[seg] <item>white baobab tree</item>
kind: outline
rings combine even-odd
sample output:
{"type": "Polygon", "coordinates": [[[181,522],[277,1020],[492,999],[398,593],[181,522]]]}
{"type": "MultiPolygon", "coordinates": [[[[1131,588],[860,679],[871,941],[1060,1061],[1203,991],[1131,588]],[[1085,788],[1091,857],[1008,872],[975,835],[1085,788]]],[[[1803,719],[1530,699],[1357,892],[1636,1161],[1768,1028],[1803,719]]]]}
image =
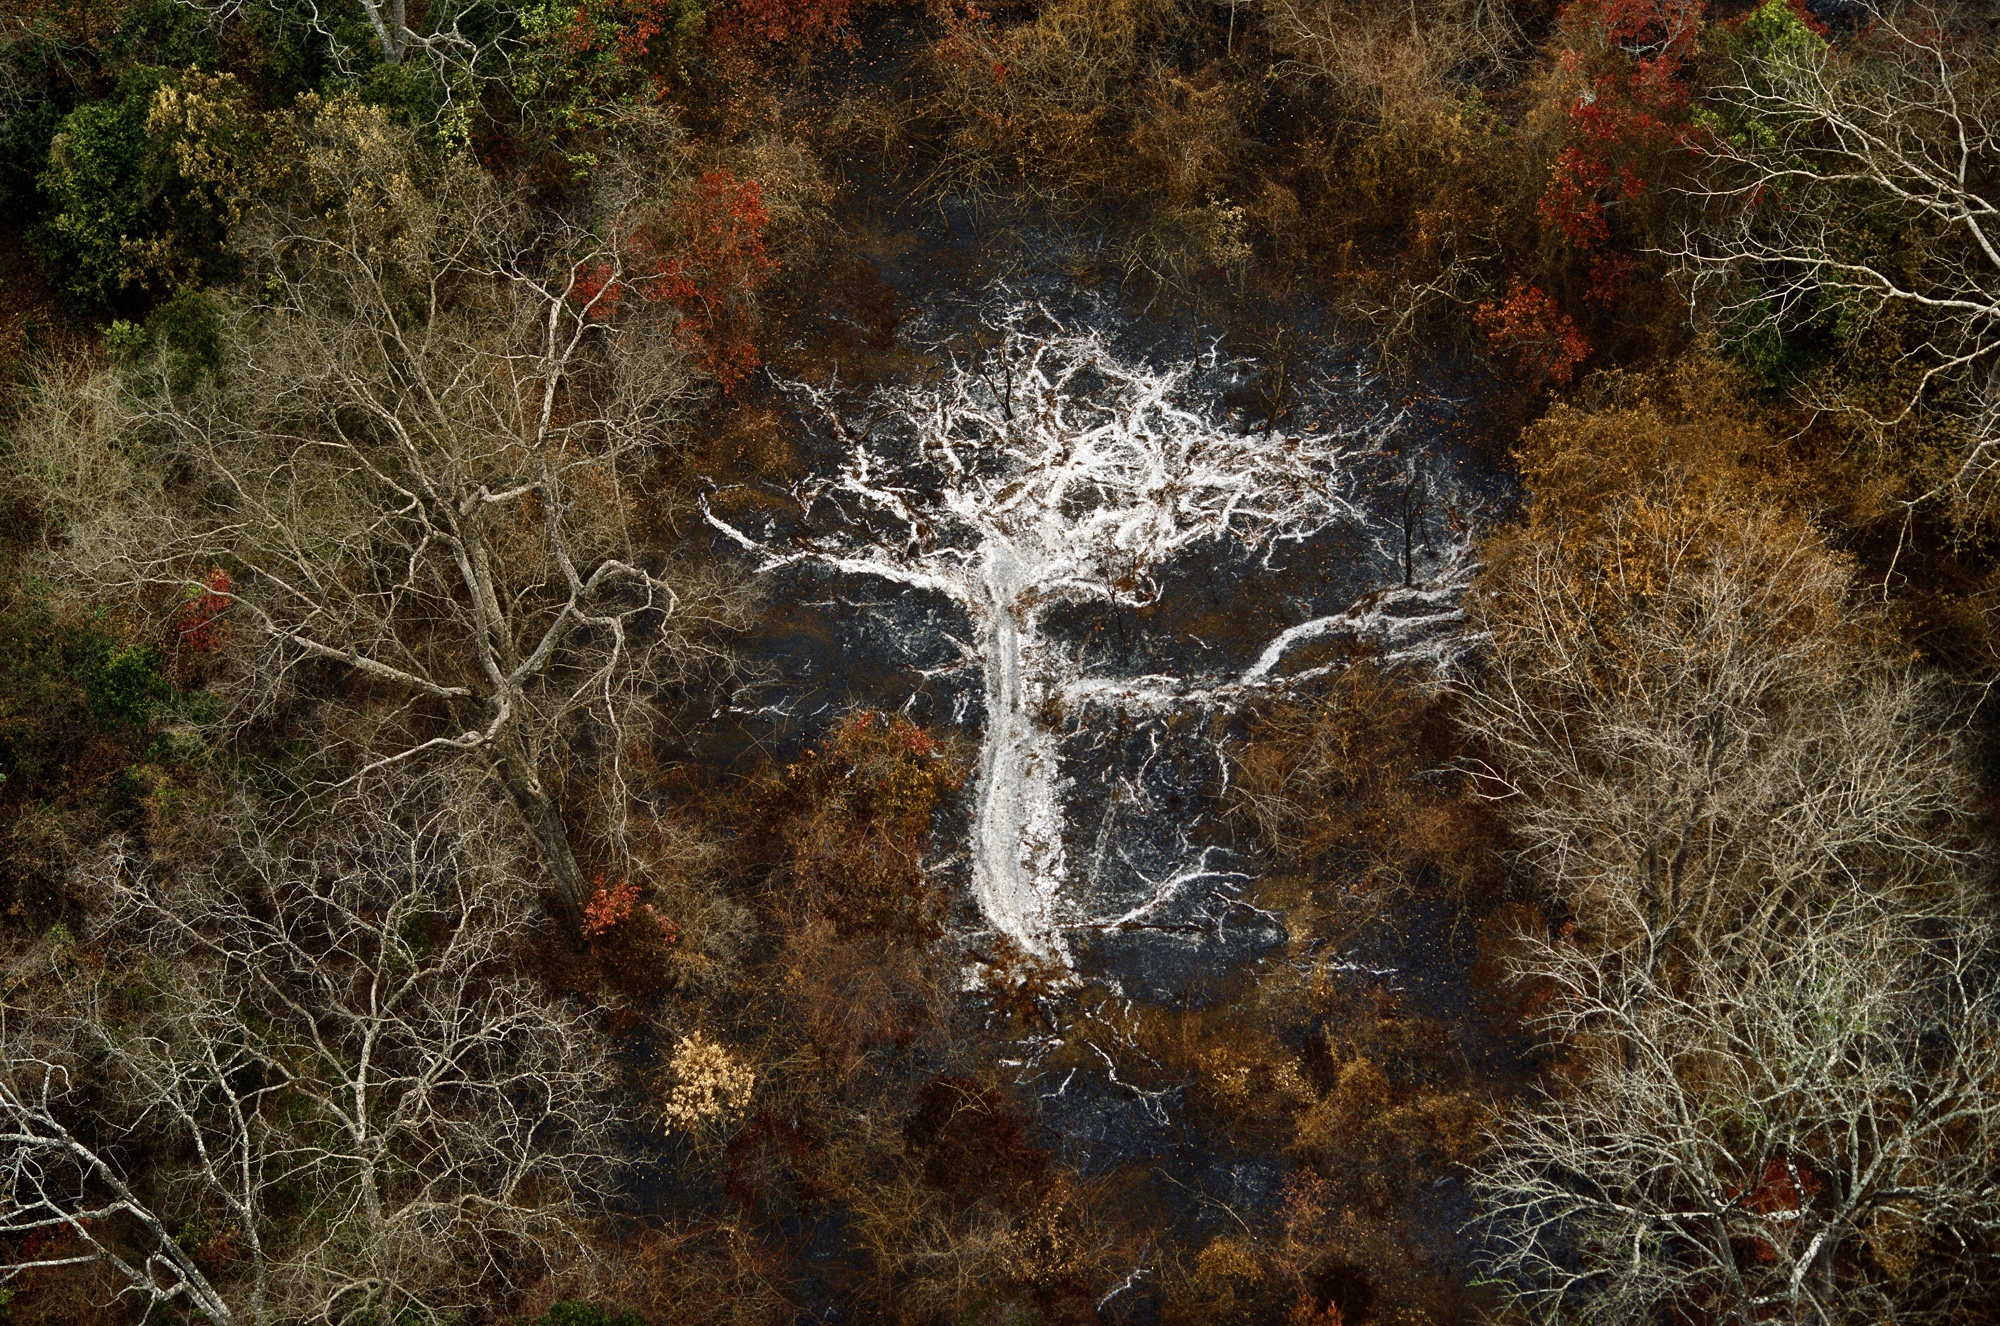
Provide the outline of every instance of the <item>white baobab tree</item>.
{"type": "MultiPolygon", "coordinates": [[[[1239,677],[1196,683],[1168,677],[1114,678],[1087,675],[1075,650],[1046,630],[1051,610],[1069,603],[1141,608],[1159,601],[1168,567],[1200,547],[1230,543],[1266,559],[1279,544],[1303,542],[1337,524],[1363,520],[1357,477],[1393,418],[1317,431],[1244,428],[1221,419],[1199,397],[1194,362],[1156,369],[1123,361],[1100,333],[1068,329],[1037,305],[1014,305],[994,322],[999,346],[969,362],[954,358],[936,380],[888,389],[875,396],[865,419],[849,415],[833,387],[796,387],[811,414],[823,419],[846,450],[839,470],[793,489],[800,528],[786,541],[771,520],[752,533],[738,493],[717,493],[707,509],[711,523],[769,570],[804,563],[940,594],[971,619],[966,660],[983,671],[986,724],[975,793],[971,851],[975,894],[993,928],[1033,954],[1060,954],[1058,896],[1067,878],[1060,748],[1064,716],[1105,703],[1142,710],[1215,699],[1273,683],[1286,640],[1239,677]]],[[[1335,631],[1341,620],[1327,617],[1295,634],[1298,640],[1335,631]]]]}

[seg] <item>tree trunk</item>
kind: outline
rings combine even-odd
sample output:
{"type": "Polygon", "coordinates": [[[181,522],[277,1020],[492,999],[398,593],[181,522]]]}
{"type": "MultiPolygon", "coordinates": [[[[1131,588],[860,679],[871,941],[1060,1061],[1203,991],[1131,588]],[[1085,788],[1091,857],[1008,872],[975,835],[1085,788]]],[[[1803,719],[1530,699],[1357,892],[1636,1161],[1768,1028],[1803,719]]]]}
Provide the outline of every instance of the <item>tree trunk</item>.
{"type": "Polygon", "coordinates": [[[572,917],[579,916],[589,895],[558,807],[542,786],[518,739],[510,735],[502,739],[495,771],[535,840],[539,856],[565,912],[572,917]]]}

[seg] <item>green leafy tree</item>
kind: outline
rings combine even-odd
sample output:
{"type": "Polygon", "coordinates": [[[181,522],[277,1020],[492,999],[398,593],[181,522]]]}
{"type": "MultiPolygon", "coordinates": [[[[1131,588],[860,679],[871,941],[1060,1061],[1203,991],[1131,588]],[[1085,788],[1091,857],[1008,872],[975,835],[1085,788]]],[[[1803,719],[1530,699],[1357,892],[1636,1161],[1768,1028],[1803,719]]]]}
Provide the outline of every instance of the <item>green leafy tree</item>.
{"type": "Polygon", "coordinates": [[[50,143],[47,166],[37,180],[46,209],[33,238],[51,284],[81,306],[96,309],[129,302],[134,289],[162,294],[228,274],[225,241],[243,178],[230,164],[245,159],[250,120],[242,88],[231,78],[190,73],[177,80],[156,69],[142,68],[126,77],[116,97],[83,103],[61,120],[50,143]]]}

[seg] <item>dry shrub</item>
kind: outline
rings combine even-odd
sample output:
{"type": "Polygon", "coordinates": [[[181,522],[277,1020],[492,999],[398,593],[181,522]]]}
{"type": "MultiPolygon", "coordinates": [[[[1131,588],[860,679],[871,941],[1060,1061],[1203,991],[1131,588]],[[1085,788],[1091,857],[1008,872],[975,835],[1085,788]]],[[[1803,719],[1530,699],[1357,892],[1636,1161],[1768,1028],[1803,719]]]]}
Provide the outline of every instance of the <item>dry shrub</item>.
{"type": "Polygon", "coordinates": [[[1395,994],[1361,985],[1318,964],[1287,963],[1263,976],[1256,986],[1206,1012],[1149,1010],[1138,1044],[1166,1077],[1193,1076],[1193,1101],[1235,1146],[1286,1156],[1293,1167],[1280,1208],[1238,1212],[1245,1223],[1198,1247],[1170,1244],[1163,1249],[1159,1285],[1166,1322],[1467,1320],[1453,1266],[1411,1239],[1410,1206],[1475,1154],[1490,1107],[1472,1069],[1459,1052],[1458,1029],[1409,1011],[1395,994]]]}
{"type": "MultiPolygon", "coordinates": [[[[1197,1254],[1180,1290],[1186,1300],[1176,1305],[1185,1311],[1191,1307],[1201,1320],[1218,1323],[1250,1322],[1268,1316],[1271,1306],[1271,1278],[1252,1246],[1245,1239],[1221,1234],[1211,1239],[1197,1254]]],[[[1187,1319],[1179,1314],[1168,1314],[1168,1320],[1187,1319]]]]}
{"type": "Polygon", "coordinates": [[[23,503],[39,522],[44,541],[60,541],[76,528],[110,519],[158,488],[160,476],[136,451],[118,395],[117,373],[93,357],[74,352],[32,363],[17,394],[15,416],[9,421],[0,458],[0,477],[9,501],[23,503]]]}
{"type": "Polygon", "coordinates": [[[514,1320],[535,1321],[556,1302],[583,1300],[637,1313],[648,1326],[789,1326],[798,1319],[799,1308],[791,1299],[783,1260],[743,1225],[727,1220],[673,1220],[663,1227],[627,1232],[597,1229],[589,1255],[577,1258],[530,1286],[514,1306],[514,1320]]]}
{"type": "Polygon", "coordinates": [[[1214,65],[1186,76],[1166,68],[1156,69],[1139,91],[1125,159],[1112,186],[1143,196],[1152,205],[1119,250],[1127,272],[1144,271],[1167,286],[1185,287],[1195,276],[1216,269],[1233,276],[1241,272],[1253,257],[1250,210],[1230,199],[1230,179],[1252,150],[1242,125],[1250,89],[1224,78],[1214,65]]]}
{"type": "Polygon", "coordinates": [[[868,1257],[874,1273],[873,1296],[885,1320],[917,1326],[940,1320],[976,1320],[980,1305],[1004,1293],[1012,1278],[1015,1216],[989,1205],[957,1205],[907,1170],[887,1182],[873,1186],[854,1203],[855,1238],[868,1257]]]}
{"type": "Polygon", "coordinates": [[[1140,91],[1137,121],[1129,136],[1135,171],[1149,179],[1171,205],[1186,206],[1207,200],[1223,190],[1234,168],[1251,148],[1242,125],[1248,89],[1228,80],[1212,65],[1187,76],[1165,68],[1156,70],[1140,91]]]}
{"type": "Polygon", "coordinates": [[[934,89],[927,112],[937,124],[938,152],[925,184],[934,192],[988,196],[1005,180],[1058,197],[1098,187],[1118,169],[1112,146],[1134,82],[1146,73],[1149,54],[1183,21],[1176,0],[1051,0],[1026,21],[1003,25],[970,4],[962,6],[946,1],[942,7],[948,33],[932,50],[934,89]]]}
{"type": "Polygon", "coordinates": [[[679,1040],[668,1065],[661,1111],[664,1128],[692,1133],[718,1124],[748,1106],[756,1083],[756,1071],[698,1031],[679,1040]]]}
{"type": "Polygon", "coordinates": [[[642,884],[640,906],[650,912],[639,923],[613,932],[599,950],[633,980],[621,988],[633,996],[664,988],[695,996],[714,995],[737,980],[756,927],[753,913],[726,890],[727,846],[716,834],[682,814],[656,813],[639,822],[624,838],[624,856],[633,880],[642,884]]]}
{"type": "Polygon", "coordinates": [[[1118,250],[1118,259],[1128,275],[1143,272],[1162,285],[1185,290],[1195,277],[1216,270],[1233,279],[1239,278],[1253,258],[1247,210],[1223,198],[1213,197],[1200,204],[1166,204],[1146,214],[1118,250]]]}
{"type": "Polygon", "coordinates": [[[1539,137],[1503,121],[1493,109],[1469,98],[1425,119],[1318,124],[1309,88],[1301,88],[1291,101],[1300,123],[1316,126],[1299,144],[1292,182],[1302,210],[1297,241],[1312,261],[1313,276],[1329,284],[1346,314],[1373,326],[1384,355],[1399,362],[1427,352],[1440,339],[1465,335],[1467,313],[1494,283],[1493,269],[1503,262],[1528,266],[1540,243],[1531,216],[1539,137]]]}
{"type": "Polygon", "coordinates": [[[1314,1158],[1316,1170],[1336,1178],[1350,1204],[1377,1217],[1389,1217],[1392,1205],[1426,1175],[1435,1175],[1471,1156],[1477,1149],[1478,1128],[1486,1113],[1469,1093],[1394,1086],[1380,1066],[1363,1057],[1340,1063],[1332,1086],[1298,1119],[1298,1147],[1314,1158]]]}
{"type": "Polygon", "coordinates": [[[1235,812],[1252,824],[1280,867],[1267,893],[1311,933],[1355,923],[1429,874],[1453,890],[1477,889],[1494,883],[1496,823],[1453,766],[1458,752],[1446,701],[1362,662],[1339,672],[1316,697],[1277,704],[1262,712],[1234,753],[1235,812]]]}
{"type": "Polygon", "coordinates": [[[1764,426],[1749,399],[1749,382],[1738,370],[1697,353],[1656,374],[1602,373],[1588,380],[1574,401],[1559,403],[1523,435],[1514,452],[1524,486],[1535,496],[1534,520],[1553,522],[1606,510],[1633,493],[1672,489],[1692,502],[1719,494],[1759,503],[1811,502],[1811,489],[1827,478],[1822,455],[1791,453],[1764,426]]]}
{"type": "Polygon", "coordinates": [[[824,239],[830,222],[828,209],[839,189],[811,148],[798,138],[766,129],[724,154],[724,164],[741,178],[757,180],[761,190],[761,201],[769,217],[767,237],[769,251],[781,269],[790,269],[809,261],[824,239]]]}
{"type": "Polygon", "coordinates": [[[1082,1182],[1060,1170],[1045,1184],[1038,1200],[1016,1228],[1010,1247],[1010,1269],[1017,1280],[1033,1288],[1045,1317],[1056,1320],[1096,1320],[1092,1302],[1119,1269],[1132,1264],[1132,1249],[1103,1216],[1105,1192],[1101,1186],[1082,1182]]]}
{"type": "Polygon", "coordinates": [[[1265,29],[1275,49],[1295,69],[1327,85],[1342,108],[1382,125],[1415,125],[1443,114],[1479,77],[1504,68],[1519,52],[1523,40],[1509,0],[1426,0],[1420,5],[1404,0],[1271,0],[1265,11],[1265,29]]]}
{"type": "Polygon", "coordinates": [[[727,1183],[734,1200],[747,1210],[777,1214],[823,1203],[850,1203],[866,1194],[900,1144],[896,1129],[912,1055],[941,1053],[955,988],[954,951],[942,922],[947,899],[924,859],[933,816],[963,776],[961,752],[902,719],[863,713],[842,723],[823,746],[753,783],[736,809],[737,835],[729,859],[737,891],[756,919],[756,936],[742,948],[742,965],[726,986],[704,993],[702,1007],[759,1073],[754,1111],[726,1149],[727,1183]]]}
{"type": "Polygon", "coordinates": [[[789,933],[780,956],[779,993],[802,1040],[812,1053],[820,1089],[842,1085],[866,1071],[871,1051],[907,1048],[917,1041],[935,1042],[942,1036],[950,991],[949,974],[929,948],[904,946],[889,936],[864,934],[842,936],[834,923],[820,916],[789,933]]]}
{"type": "Polygon", "coordinates": [[[922,862],[933,815],[964,778],[963,751],[902,718],[863,712],[839,725],[823,748],[811,750],[763,788],[753,851],[776,867],[767,898],[801,930],[818,918],[830,920],[844,935],[869,930],[927,944],[939,935],[944,898],[922,862]]]}
{"type": "MultiPolygon", "coordinates": [[[[686,815],[622,803],[627,818],[622,825],[598,826],[603,837],[615,843],[623,877],[597,876],[595,894],[584,910],[581,937],[552,926],[541,932],[523,956],[545,983],[566,993],[587,993],[605,999],[621,1029],[643,1015],[646,1002],[667,994],[698,1001],[719,996],[742,978],[744,961],[757,933],[754,913],[728,890],[726,845],[713,829],[686,815]]],[[[639,750],[625,767],[633,777],[628,791],[660,797],[659,785],[675,774],[639,750]]]]}
{"type": "Polygon", "coordinates": [[[1029,1138],[1029,1121],[1008,1096],[992,1084],[962,1075],[945,1075],[925,1084],[914,1096],[914,1109],[902,1127],[903,1137],[913,1157],[920,1160],[925,1183],[956,1200],[969,1202],[984,1198],[1010,1204],[1029,1204],[1046,1184],[1051,1170],[1049,1156],[1029,1138]]]}
{"type": "Polygon", "coordinates": [[[1470,976],[1482,1013],[1499,1031],[1519,1033],[1544,1009],[1554,990],[1546,979],[1518,979],[1531,942],[1547,938],[1551,924],[1540,909],[1526,900],[1503,903],[1480,921],[1476,943],[1477,956],[1470,976]]]}
{"type": "Polygon", "coordinates": [[[875,1186],[855,1204],[858,1237],[873,1261],[876,1319],[918,1325],[943,1320],[994,1323],[1021,1321],[1086,1323],[1099,1320],[1093,1305],[1121,1266],[1130,1266],[1133,1249],[1100,1218],[1104,1192],[1061,1173],[1052,1174],[1026,1202],[952,1200],[907,1170],[892,1181],[875,1186]]]}
{"type": "Polygon", "coordinates": [[[1295,1116],[1294,1153],[1302,1163],[1289,1178],[1276,1229],[1263,1246],[1275,1284],[1285,1286],[1294,1320],[1444,1322],[1468,1319],[1454,1269],[1410,1238],[1406,1206],[1475,1155],[1488,1109],[1465,1084],[1462,1067],[1444,1068],[1450,1050],[1437,1042],[1412,1055],[1411,1041],[1438,1041],[1442,1029],[1400,1014],[1391,1001],[1363,1001],[1339,1019],[1355,1040],[1326,1047],[1307,1061],[1318,1095],[1295,1116]]]}

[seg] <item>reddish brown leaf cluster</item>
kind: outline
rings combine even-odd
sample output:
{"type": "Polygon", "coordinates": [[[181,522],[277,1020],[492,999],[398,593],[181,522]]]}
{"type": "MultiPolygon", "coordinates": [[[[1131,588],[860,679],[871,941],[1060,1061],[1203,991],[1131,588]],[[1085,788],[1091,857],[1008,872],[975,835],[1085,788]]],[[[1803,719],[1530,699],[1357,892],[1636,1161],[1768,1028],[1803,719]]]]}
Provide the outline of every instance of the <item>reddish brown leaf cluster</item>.
{"type": "Polygon", "coordinates": [[[594,940],[630,920],[635,910],[639,893],[638,886],[628,880],[621,880],[608,888],[600,881],[592,897],[585,905],[580,930],[585,937],[594,940]]]}
{"type": "Polygon", "coordinates": [[[883,728],[876,738],[893,752],[919,758],[929,758],[940,753],[944,746],[931,732],[901,715],[883,715],[871,710],[863,710],[854,715],[840,725],[833,738],[833,744],[843,749],[858,749],[879,720],[883,721],[883,728]]]}
{"type": "Polygon", "coordinates": [[[681,314],[684,339],[699,366],[727,392],[759,365],[754,296],[780,264],[767,253],[764,232],[770,220],[756,179],[740,179],[725,168],[706,171],[680,203],[666,227],[645,226],[634,239],[642,271],[649,271],[644,288],[647,298],[673,303],[681,314]]]}
{"type": "Polygon", "coordinates": [[[1608,202],[1636,200],[1649,184],[1638,164],[1644,154],[1673,142],[1690,97],[1686,78],[1706,0],[1575,0],[1562,12],[1561,26],[1569,41],[1560,58],[1563,73],[1581,86],[1567,111],[1575,141],[1559,154],[1537,212],[1543,223],[1560,231],[1573,246],[1587,250],[1609,239],[1608,202]]]}
{"type": "Polygon", "coordinates": [[[1637,270],[1637,260],[1628,254],[1606,252],[1593,256],[1590,266],[1590,282],[1584,297],[1590,303],[1601,308],[1611,308],[1619,303],[1637,270]]]}
{"type": "Polygon", "coordinates": [[[648,302],[672,304],[679,314],[681,338],[697,364],[727,392],[758,366],[755,295],[780,265],[768,252],[763,234],[770,220],[756,179],[740,179],[726,169],[705,171],[668,215],[639,227],[628,240],[629,266],[622,280],[607,262],[579,267],[572,277],[570,299],[592,320],[609,320],[617,314],[628,288],[635,288],[648,302]]]}
{"type": "MultiPolygon", "coordinates": [[[[1821,1190],[1820,1181],[1809,1166],[1791,1157],[1781,1155],[1766,1161],[1756,1186],[1742,1200],[1743,1209],[1759,1215],[1785,1215],[1801,1211],[1821,1190]]],[[[1772,1263],[1776,1258],[1776,1249],[1767,1239],[1752,1239],[1750,1254],[1760,1263],[1772,1263]]],[[[1732,1196],[1742,1193],[1740,1187],[1732,1196]]]]}
{"type": "Polygon", "coordinates": [[[855,0],[737,0],[714,13],[711,20],[717,43],[723,46],[739,45],[748,40],[778,45],[793,40],[809,42],[841,36],[847,32],[855,0]]]}
{"type": "Polygon", "coordinates": [[[1570,318],[1562,312],[1553,299],[1539,287],[1524,283],[1519,277],[1510,277],[1505,300],[1483,302],[1474,313],[1474,323],[1487,333],[1493,352],[1510,356],[1530,377],[1560,385],[1569,383],[1577,366],[1592,352],[1592,346],[1570,318]]]}
{"type": "Polygon", "coordinates": [[[604,102],[644,90],[659,99],[670,91],[671,56],[664,43],[656,44],[674,32],[673,0],[586,0],[578,5],[566,41],[569,57],[569,75],[588,89],[587,100],[604,102]]]}
{"type": "Polygon", "coordinates": [[[227,625],[224,616],[234,600],[232,578],[222,567],[212,567],[204,581],[190,587],[188,598],[172,617],[172,628],[181,646],[197,653],[210,653],[226,639],[227,625]]]}

